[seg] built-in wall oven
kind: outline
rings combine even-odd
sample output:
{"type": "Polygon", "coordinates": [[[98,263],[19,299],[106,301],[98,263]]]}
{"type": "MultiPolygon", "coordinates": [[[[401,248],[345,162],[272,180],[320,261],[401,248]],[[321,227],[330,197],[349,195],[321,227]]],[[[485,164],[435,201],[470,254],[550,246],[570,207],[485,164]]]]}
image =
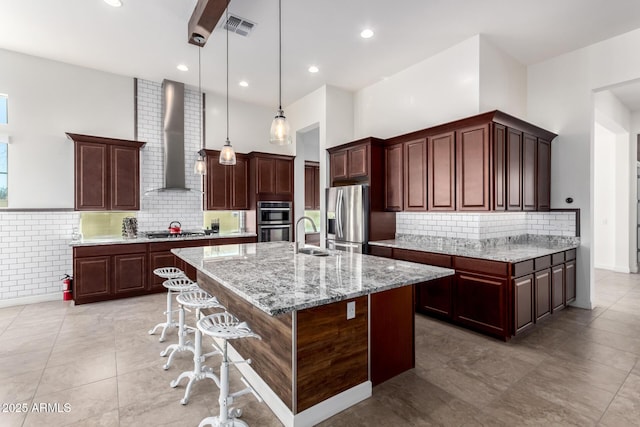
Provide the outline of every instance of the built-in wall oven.
{"type": "Polygon", "coordinates": [[[292,203],[283,201],[261,201],[257,203],[257,216],[258,242],[279,241],[291,241],[292,235],[292,203]]]}

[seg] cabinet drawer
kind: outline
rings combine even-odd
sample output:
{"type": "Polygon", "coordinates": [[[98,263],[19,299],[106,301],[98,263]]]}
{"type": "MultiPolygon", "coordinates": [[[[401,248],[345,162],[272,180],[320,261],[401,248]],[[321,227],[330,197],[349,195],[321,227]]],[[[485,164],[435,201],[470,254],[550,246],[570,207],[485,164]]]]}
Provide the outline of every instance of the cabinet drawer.
{"type": "Polygon", "coordinates": [[[567,261],[576,259],[576,249],[570,249],[572,250],[565,251],[565,258],[567,261]]]}
{"type": "Polygon", "coordinates": [[[393,249],[393,258],[395,259],[431,265],[448,268],[452,267],[452,257],[448,255],[402,249],[393,249]]]}
{"type": "Polygon", "coordinates": [[[535,271],[547,268],[551,265],[551,257],[552,256],[549,255],[541,257],[535,259],[534,262],[534,267],[535,271]]]}
{"type": "Polygon", "coordinates": [[[527,260],[513,264],[513,268],[512,273],[514,277],[520,277],[529,274],[534,271],[534,264],[533,260],[527,260]]]}
{"type": "Polygon", "coordinates": [[[384,257],[388,258],[392,258],[392,254],[393,252],[392,248],[379,246],[370,245],[369,248],[369,255],[384,257]]]}
{"type": "Polygon", "coordinates": [[[475,258],[457,257],[453,257],[454,264],[453,265],[456,270],[463,270],[472,272],[483,273],[492,275],[505,277],[508,276],[508,269],[509,263],[506,263],[497,261],[483,260],[475,258]]]}
{"type": "Polygon", "coordinates": [[[146,253],[147,243],[139,243],[131,244],[115,244],[91,246],[82,246],[74,247],[73,253],[75,257],[107,256],[112,255],[139,253],[146,253]]]}
{"type": "Polygon", "coordinates": [[[557,265],[565,262],[565,253],[563,252],[559,252],[561,253],[552,254],[552,265],[557,265]]]}
{"type": "Polygon", "coordinates": [[[210,239],[195,239],[193,240],[181,240],[169,241],[153,243],[149,243],[149,252],[155,252],[168,251],[175,248],[184,248],[191,247],[210,246],[210,239]]]}

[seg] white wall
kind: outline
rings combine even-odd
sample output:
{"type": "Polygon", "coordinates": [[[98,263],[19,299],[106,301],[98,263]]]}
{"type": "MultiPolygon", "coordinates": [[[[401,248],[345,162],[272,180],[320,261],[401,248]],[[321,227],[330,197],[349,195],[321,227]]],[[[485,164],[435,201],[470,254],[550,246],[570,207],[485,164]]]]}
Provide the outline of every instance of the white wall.
{"type": "Polygon", "coordinates": [[[133,78],[120,76],[0,49],[0,92],[9,95],[9,125],[0,127],[0,133],[8,133],[12,139],[9,148],[9,208],[73,208],[73,142],[66,138],[65,132],[79,133],[129,139],[134,137],[133,102],[133,78]]]}
{"type": "Polygon", "coordinates": [[[552,208],[581,208],[581,245],[578,251],[577,281],[578,285],[576,306],[591,308],[592,295],[593,235],[593,203],[592,190],[594,186],[593,177],[593,92],[599,89],[640,78],[640,56],[634,54],[640,42],[640,29],[622,35],[528,67],[528,95],[527,104],[528,120],[559,134],[552,145],[552,208]],[[569,206],[564,201],[569,195],[576,201],[569,206]]]}
{"type": "Polygon", "coordinates": [[[615,248],[616,233],[615,196],[616,192],[615,185],[615,150],[616,138],[615,134],[596,122],[595,126],[594,147],[594,191],[594,240],[594,267],[613,270],[616,263],[615,248]]]}
{"type": "Polygon", "coordinates": [[[479,73],[480,77],[479,86],[479,112],[489,111],[498,109],[520,118],[526,117],[527,79],[527,71],[525,66],[487,41],[485,37],[480,36],[479,73]]]}
{"type": "Polygon", "coordinates": [[[354,135],[355,139],[370,136],[386,138],[479,113],[479,72],[480,68],[479,53],[479,36],[475,36],[440,53],[422,61],[386,79],[356,92],[354,100],[354,112],[355,116],[354,135]]]}

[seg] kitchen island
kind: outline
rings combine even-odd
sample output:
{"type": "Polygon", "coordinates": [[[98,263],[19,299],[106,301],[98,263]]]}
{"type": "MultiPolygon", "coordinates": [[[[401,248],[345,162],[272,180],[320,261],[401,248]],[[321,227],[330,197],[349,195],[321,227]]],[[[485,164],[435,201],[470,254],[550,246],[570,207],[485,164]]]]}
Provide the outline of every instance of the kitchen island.
{"type": "Polygon", "coordinates": [[[413,285],[452,275],[454,271],[450,269],[339,251],[329,251],[327,257],[293,253],[293,244],[286,242],[265,243],[173,249],[175,255],[198,270],[198,285],[214,295],[236,316],[249,324],[262,340],[238,340],[233,342],[232,358],[251,358],[251,365],[241,364],[237,366],[285,426],[311,426],[369,397],[373,386],[414,366],[413,285]]]}

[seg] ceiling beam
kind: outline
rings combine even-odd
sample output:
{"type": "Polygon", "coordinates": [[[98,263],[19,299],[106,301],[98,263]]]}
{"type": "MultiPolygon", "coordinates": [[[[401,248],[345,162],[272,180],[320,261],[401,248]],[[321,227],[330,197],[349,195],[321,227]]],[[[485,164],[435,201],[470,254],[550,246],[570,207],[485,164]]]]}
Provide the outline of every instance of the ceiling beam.
{"type": "Polygon", "coordinates": [[[188,24],[188,43],[200,46],[204,46],[231,0],[198,0],[188,24]],[[198,41],[198,35],[202,37],[201,41],[198,41]]]}

